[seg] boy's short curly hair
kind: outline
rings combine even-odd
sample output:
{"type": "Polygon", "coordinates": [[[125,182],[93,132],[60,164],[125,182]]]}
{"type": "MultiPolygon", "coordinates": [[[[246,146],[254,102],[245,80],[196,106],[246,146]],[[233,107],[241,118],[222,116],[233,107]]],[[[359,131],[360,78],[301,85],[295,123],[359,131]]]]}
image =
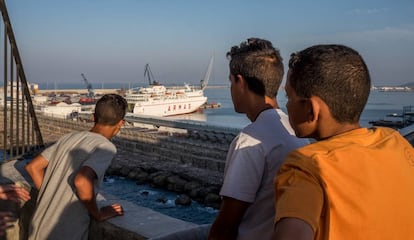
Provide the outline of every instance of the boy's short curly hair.
{"type": "Polygon", "coordinates": [[[121,96],[116,94],[106,94],[99,99],[95,106],[94,119],[95,123],[114,126],[121,120],[125,117],[127,107],[127,103],[125,99],[121,96]]]}
{"type": "Polygon", "coordinates": [[[247,41],[243,42],[238,46],[233,46],[229,52],[226,55],[230,62],[230,74],[234,76],[239,74],[245,78],[248,85],[249,89],[259,95],[274,98],[276,95],[283,78],[284,70],[282,59],[280,55],[279,50],[273,47],[271,42],[267,40],[256,38],[249,38],[247,41]]]}
{"type": "Polygon", "coordinates": [[[346,46],[340,45],[315,45],[299,52],[292,54],[289,63],[289,81],[290,85],[297,95],[304,98],[308,98],[312,96],[318,96],[327,104],[334,118],[339,122],[346,122],[353,123],[358,122],[361,114],[366,104],[371,88],[371,82],[368,69],[363,59],[358,52],[346,46]]]}

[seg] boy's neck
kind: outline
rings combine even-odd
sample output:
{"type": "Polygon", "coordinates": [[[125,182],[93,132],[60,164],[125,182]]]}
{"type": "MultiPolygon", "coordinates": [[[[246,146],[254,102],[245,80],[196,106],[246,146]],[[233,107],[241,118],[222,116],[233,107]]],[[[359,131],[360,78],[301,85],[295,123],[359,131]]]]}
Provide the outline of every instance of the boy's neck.
{"type": "Polygon", "coordinates": [[[317,137],[314,138],[318,140],[318,141],[330,138],[356,129],[361,128],[360,124],[358,123],[339,123],[335,122],[335,123],[326,124],[325,126],[327,127],[323,128],[320,128],[320,130],[317,137]]]}
{"type": "Polygon", "coordinates": [[[250,101],[251,105],[250,106],[251,111],[248,112],[247,115],[251,122],[254,122],[260,114],[262,112],[269,109],[275,109],[279,108],[276,98],[271,98],[266,96],[263,98],[264,97],[256,98],[252,98],[254,99],[250,101]],[[264,98],[264,102],[263,100],[264,98]]]}

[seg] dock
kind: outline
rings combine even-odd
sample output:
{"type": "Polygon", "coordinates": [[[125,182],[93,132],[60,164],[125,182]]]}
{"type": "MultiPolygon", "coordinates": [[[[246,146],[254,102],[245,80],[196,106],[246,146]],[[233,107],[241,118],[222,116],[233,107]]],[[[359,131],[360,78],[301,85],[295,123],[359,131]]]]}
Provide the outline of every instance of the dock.
{"type": "MultiPolygon", "coordinates": [[[[88,93],[88,89],[38,89],[35,94],[46,95],[51,93],[60,94],[86,94],[88,93]]],[[[101,95],[106,94],[117,93],[118,94],[123,91],[120,89],[94,89],[95,94],[99,94],[101,95]]]]}
{"type": "Polygon", "coordinates": [[[404,128],[413,124],[414,124],[414,106],[404,106],[403,108],[403,112],[401,115],[397,114],[390,114],[386,115],[387,119],[386,118],[377,120],[375,121],[368,122],[374,126],[379,126],[390,127],[395,129],[399,129],[404,128]]]}
{"type": "Polygon", "coordinates": [[[210,103],[206,103],[201,106],[200,109],[208,109],[215,108],[219,108],[221,107],[221,103],[217,103],[214,102],[210,103]]]}

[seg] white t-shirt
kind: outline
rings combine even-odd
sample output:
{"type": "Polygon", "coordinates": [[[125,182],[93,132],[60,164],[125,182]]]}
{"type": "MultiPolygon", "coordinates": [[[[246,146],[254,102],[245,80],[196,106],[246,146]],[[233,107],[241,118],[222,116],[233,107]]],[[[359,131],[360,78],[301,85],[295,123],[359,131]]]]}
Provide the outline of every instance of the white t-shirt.
{"type": "Polygon", "coordinates": [[[297,138],[289,123],[287,115],[279,109],[269,109],[260,113],[256,120],[244,128],[231,144],[227,156],[223,184],[220,193],[220,195],[251,203],[244,215],[238,231],[238,240],[247,239],[245,240],[259,239],[264,240],[271,239],[273,233],[274,213],[274,195],[273,180],[275,175],[288,153],[297,148],[307,144],[309,140],[297,138]]]}

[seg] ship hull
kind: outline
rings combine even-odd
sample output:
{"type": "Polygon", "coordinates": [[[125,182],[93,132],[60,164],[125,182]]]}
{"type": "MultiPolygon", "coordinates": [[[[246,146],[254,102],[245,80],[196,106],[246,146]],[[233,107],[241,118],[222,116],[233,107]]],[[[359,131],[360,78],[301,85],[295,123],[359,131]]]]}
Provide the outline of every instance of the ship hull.
{"type": "Polygon", "coordinates": [[[185,114],[191,113],[197,111],[203,104],[207,102],[207,97],[203,96],[196,97],[181,99],[174,99],[156,100],[145,102],[139,102],[135,103],[133,110],[134,114],[146,115],[157,116],[163,116],[161,117],[169,116],[185,114]]]}

